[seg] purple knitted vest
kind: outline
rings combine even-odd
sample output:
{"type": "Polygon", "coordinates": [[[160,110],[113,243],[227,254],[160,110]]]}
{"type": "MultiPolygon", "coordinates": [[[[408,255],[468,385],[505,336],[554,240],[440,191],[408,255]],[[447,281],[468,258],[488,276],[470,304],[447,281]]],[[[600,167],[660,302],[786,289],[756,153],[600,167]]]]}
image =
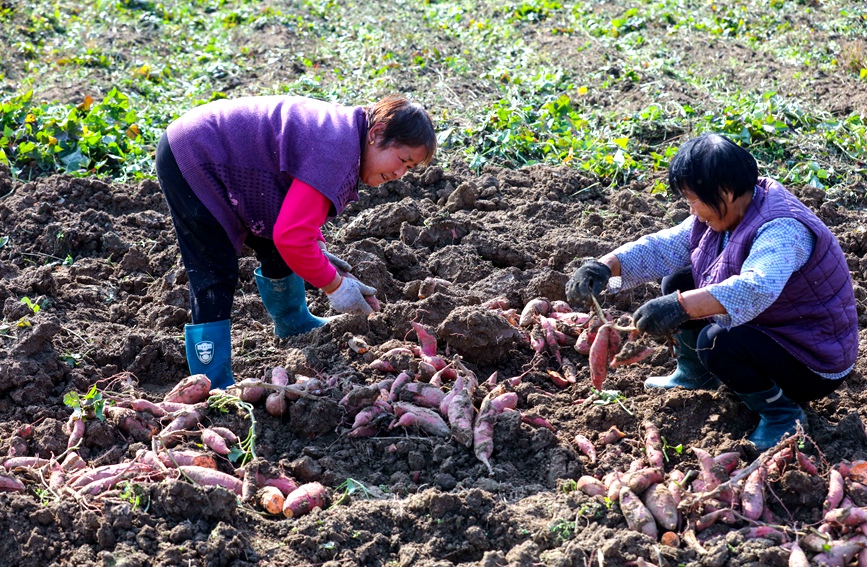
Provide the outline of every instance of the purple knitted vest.
{"type": "Polygon", "coordinates": [[[719,253],[723,235],[698,222],[694,224],[690,239],[693,278],[698,288],[722,281],[731,276],[739,274],[757,232],[762,225],[776,218],[795,218],[809,228],[816,237],[813,253],[801,270],[793,273],[777,300],[749,324],[769,335],[811,370],[824,373],[842,372],[854,364],[858,349],[858,324],[853,287],[846,259],[836,239],[820,219],[779,183],[769,178],[759,178],[756,194],[743,219],[732,232],[725,249],[719,253]]]}
{"type": "Polygon", "coordinates": [[[167,133],[171,149],[183,175],[197,196],[225,229],[239,255],[248,232],[264,238],[273,238],[273,228],[290,184],[296,178],[312,186],[330,200],[333,206],[330,216],[340,214],[348,202],[357,200],[362,142],[367,130],[367,118],[363,107],[348,107],[303,97],[281,96],[258,96],[212,102],[191,110],[169,125],[167,133]]]}

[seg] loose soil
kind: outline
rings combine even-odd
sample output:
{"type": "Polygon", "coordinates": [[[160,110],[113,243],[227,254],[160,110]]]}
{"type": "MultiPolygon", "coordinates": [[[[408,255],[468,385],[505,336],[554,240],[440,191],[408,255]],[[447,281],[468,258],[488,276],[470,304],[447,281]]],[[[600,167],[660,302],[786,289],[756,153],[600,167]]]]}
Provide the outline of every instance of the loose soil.
{"type": "MultiPolygon", "coordinates": [[[[235,378],[259,378],[282,366],[294,376],[315,376],[328,386],[322,397],[293,401],[287,415],[276,419],[257,406],[257,454],[301,482],[318,481],[334,491],[348,479],[363,487],[334,505],[295,519],[268,516],[241,504],[227,490],[199,488],[181,480],[144,483],[136,501],[117,490],[99,498],[52,497],[41,478],[20,472],[28,487],[24,493],[0,493],[0,563],[7,565],[208,566],[293,565],[549,565],[553,566],[632,565],[640,558],[658,565],[787,565],[788,551],[769,539],[745,540],[741,523],[701,531],[702,551],[691,545],[665,546],[628,528],[617,506],[571,489],[568,481],[625,469],[642,454],[643,423],[654,422],[667,443],[665,472],[698,468],[691,446],[716,454],[736,450],[747,463],[758,455],[745,439],[758,422],[732,391],[647,393],[641,385],[646,376],[670,372],[675,366],[667,345],[656,342],[650,359],[612,371],[604,387],[622,392],[622,404],[584,403],[591,394],[587,358],[567,348],[562,353],[577,366],[578,381],[561,390],[547,373],[560,367],[549,354],[538,356],[505,319],[481,304],[502,296],[517,310],[536,297],[563,301],[563,285],[583,257],[601,255],[620,244],[672,225],[688,215],[686,204],[650,194],[653,178],[611,190],[567,167],[534,166],[517,170],[489,166],[476,175],[461,160],[439,163],[378,188],[364,188],[361,200],[325,229],[331,251],[351,262],[355,276],[377,288],[383,311],[369,317],[342,316],[304,336],[278,340],[256,290],[252,254],[241,258],[241,277],[234,304],[232,332],[235,378]],[[417,346],[413,320],[436,332],[440,356],[456,356],[483,381],[495,373],[499,383],[517,377],[518,411],[548,419],[555,431],[524,424],[514,412],[497,421],[491,474],[470,450],[449,439],[395,427],[370,438],[351,438],[339,402],[352,385],[371,384],[388,376],[369,367],[372,360],[394,346],[417,346]],[[571,441],[579,432],[596,443],[600,456],[594,464],[571,441]],[[621,442],[602,447],[599,438],[614,425],[627,435],[621,442]],[[361,355],[348,346],[351,337],[362,337],[372,349],[361,355]]],[[[9,238],[0,249],[0,297],[4,327],[0,339],[0,456],[27,454],[48,458],[66,450],[70,410],[62,401],[67,391],[86,393],[94,384],[110,397],[130,388],[138,395],[156,401],[187,375],[182,326],[189,321],[187,283],[166,205],[154,180],[131,184],[56,176],[21,184],[0,170],[0,235],[9,238]],[[37,313],[21,300],[26,297],[42,307],[37,313]]],[[[866,400],[863,358],[843,386],[826,399],[808,404],[806,453],[821,465],[819,477],[793,470],[770,480],[772,523],[790,528],[820,521],[829,464],[867,458],[867,438],[860,410],[866,400]]],[[[843,247],[854,279],[864,348],[867,265],[867,215],[862,211],[864,183],[829,194],[810,187],[790,187],[831,229],[843,247]]],[[[88,421],[81,456],[94,466],[131,460],[149,441],[96,420],[88,421]]],[[[684,37],[683,55],[739,84],[768,80],[749,72],[756,53],[733,48],[720,60],[713,45],[684,37]]],[[[840,77],[827,77],[819,89],[809,88],[817,106],[838,112],[865,107],[863,89],[840,77]]],[[[594,47],[574,56],[575,45],[559,37],[535,38],[564,53],[577,74],[595,69],[609,57],[594,47]]],[[[660,292],[655,283],[604,299],[605,310],[626,314],[660,292]]],[[[625,85],[590,104],[646,106],[647,89],[625,85]]],[[[243,433],[249,423],[241,413],[210,413],[207,421],[243,433]]],[[[809,85],[792,70],[769,69],[782,89],[802,90],[809,85]]],[[[308,290],[309,309],[319,316],[335,316],[321,292],[308,290]]],[[[676,100],[701,98],[700,92],[671,92],[676,100]]],[[[685,132],[656,132],[661,144],[685,132]]],[[[418,358],[403,361],[409,371],[418,370],[418,358]]],[[[476,405],[491,387],[483,384],[476,393],[476,405]]]]}
{"type": "MultiPolygon", "coordinates": [[[[305,336],[277,339],[254,285],[255,259],[244,255],[232,326],[235,377],[260,377],[278,365],[297,375],[320,377],[330,387],[320,399],[295,401],[284,419],[273,418],[257,405],[258,454],[302,482],[316,480],[333,489],[349,478],[364,486],[343,503],[296,519],[267,517],[240,506],[224,489],[202,489],[178,480],[147,484],[138,508],[114,492],[103,498],[39,500],[40,479],[30,477],[26,493],[0,493],[3,556],[13,564],[198,565],[476,565],[584,565],[601,552],[608,566],[661,556],[672,565],[785,565],[788,552],[763,540],[745,541],[733,526],[713,527],[703,555],[687,546],[658,548],[653,540],[628,529],[617,507],[567,488],[567,480],[624,469],[641,454],[644,420],[656,423],[668,445],[666,470],[696,468],[691,446],[712,452],[739,451],[746,462],[757,456],[745,438],[758,421],[731,391],[647,393],[641,383],[646,376],[670,371],[675,363],[663,343],[646,362],[613,370],[604,387],[623,392],[623,404],[581,404],[591,393],[587,358],[567,348],[562,352],[578,367],[578,382],[560,390],[546,373],[560,368],[551,355],[537,356],[507,321],[481,303],[502,296],[519,311],[533,297],[563,300],[563,285],[581,257],[598,255],[623,242],[667,226],[688,214],[685,204],[651,196],[638,184],[608,196],[570,169],[539,166],[518,170],[490,168],[476,176],[458,161],[444,168],[436,164],[377,189],[369,189],[328,232],[331,249],[352,263],[356,276],[378,288],[383,310],[371,316],[342,316],[305,336]],[[417,346],[412,320],[438,332],[439,355],[457,355],[484,381],[494,372],[500,382],[520,376],[518,410],[547,419],[556,431],[524,425],[515,413],[497,422],[492,476],[472,452],[452,440],[397,428],[369,438],[350,438],[338,402],[352,385],[372,383],[386,377],[368,364],[394,345],[417,346]],[[571,441],[578,432],[594,440],[601,454],[594,464],[571,441]],[[613,425],[628,435],[622,442],[601,448],[598,439],[613,425]],[[360,355],[347,345],[351,337],[363,337],[372,350],[360,355]]],[[[132,185],[56,176],[18,185],[3,175],[0,217],[9,240],[2,250],[3,321],[13,326],[0,337],[0,426],[3,454],[58,455],[66,448],[68,409],[61,400],[71,390],[84,394],[94,383],[108,395],[118,395],[124,385],[155,401],[187,374],[182,338],[188,307],[187,285],[168,212],[158,185],[151,180],[132,185]],[[21,299],[25,296],[43,307],[35,314],[21,299]],[[16,433],[27,423],[34,427],[29,439],[16,433]]],[[[843,387],[828,398],[808,405],[808,453],[824,463],[867,457],[867,440],[859,410],[865,400],[862,360],[843,387]]],[[[828,201],[822,191],[794,188],[834,231],[851,263],[860,302],[864,300],[865,213],[828,201]]],[[[771,508],[778,523],[792,526],[819,520],[826,479],[777,478],[771,508]]],[[[81,456],[95,465],[130,460],[148,440],[126,435],[109,423],[88,421],[81,456]]],[[[613,313],[630,311],[659,292],[655,283],[606,299],[603,307],[613,313]]],[[[209,420],[243,433],[247,426],[242,414],[211,414],[209,420]]],[[[334,316],[320,291],[307,292],[313,313],[334,316]]],[[[476,393],[476,404],[490,388],[483,384],[476,393]]],[[[417,369],[416,359],[403,361],[407,370],[417,369]]]]}

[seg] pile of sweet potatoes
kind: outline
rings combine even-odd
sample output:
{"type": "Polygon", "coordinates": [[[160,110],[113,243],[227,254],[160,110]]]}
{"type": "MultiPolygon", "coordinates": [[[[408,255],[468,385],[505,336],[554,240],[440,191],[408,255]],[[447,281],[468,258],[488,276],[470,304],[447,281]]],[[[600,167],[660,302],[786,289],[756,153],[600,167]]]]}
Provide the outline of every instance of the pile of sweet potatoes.
{"type": "MultiPolygon", "coordinates": [[[[739,530],[746,539],[760,538],[769,539],[791,551],[790,566],[845,566],[857,558],[859,566],[867,564],[867,508],[862,507],[867,501],[867,462],[841,463],[823,471],[799,449],[799,436],[789,437],[751,463],[743,463],[739,452],[726,452],[714,455],[698,447],[691,448],[698,466],[692,470],[668,467],[661,437],[655,423],[644,422],[643,457],[636,459],[624,470],[610,470],[597,476],[586,475],[579,478],[574,487],[603,504],[619,507],[629,528],[641,533],[666,546],[678,547],[686,545],[701,554],[707,553],[702,544],[703,532],[714,525],[723,524],[739,530]],[[772,487],[792,468],[808,476],[820,476],[826,479],[828,488],[822,521],[812,526],[794,526],[773,515],[766,499],[773,497],[772,487]]],[[[574,443],[594,464],[597,459],[596,448],[580,434],[574,443]]]]}
{"type": "MultiPolygon", "coordinates": [[[[300,485],[280,471],[273,471],[255,456],[252,430],[245,433],[244,440],[228,428],[208,425],[209,411],[225,409],[227,402],[242,401],[218,390],[211,391],[209,379],[204,375],[193,375],[182,381],[159,401],[152,401],[132,395],[129,391],[119,395],[107,395],[105,407],[77,408],[69,420],[67,451],[50,459],[27,455],[26,443],[19,444],[0,464],[5,472],[0,475],[0,491],[24,491],[30,488],[44,490],[58,498],[65,497],[109,499],[120,497],[122,484],[184,481],[207,487],[221,487],[232,492],[245,502],[259,506],[267,512],[297,517],[316,507],[324,507],[329,498],[329,491],[317,482],[300,485]],[[79,456],[78,449],[87,433],[87,422],[99,418],[136,440],[150,442],[151,449],[140,449],[132,460],[92,467],[79,456]],[[178,444],[193,439],[199,441],[203,449],[178,448],[178,444]]],[[[21,431],[25,435],[33,429],[25,426],[21,431]]]]}

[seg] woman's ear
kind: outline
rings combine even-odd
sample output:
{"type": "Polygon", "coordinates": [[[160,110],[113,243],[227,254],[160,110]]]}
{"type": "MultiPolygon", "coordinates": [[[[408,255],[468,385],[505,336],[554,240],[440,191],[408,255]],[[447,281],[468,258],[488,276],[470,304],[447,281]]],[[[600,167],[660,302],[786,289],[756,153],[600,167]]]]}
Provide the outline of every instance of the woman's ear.
{"type": "Polygon", "coordinates": [[[381,123],[378,123],[368,130],[366,139],[368,144],[372,145],[376,144],[381,137],[384,132],[385,128],[385,124],[381,123]]]}

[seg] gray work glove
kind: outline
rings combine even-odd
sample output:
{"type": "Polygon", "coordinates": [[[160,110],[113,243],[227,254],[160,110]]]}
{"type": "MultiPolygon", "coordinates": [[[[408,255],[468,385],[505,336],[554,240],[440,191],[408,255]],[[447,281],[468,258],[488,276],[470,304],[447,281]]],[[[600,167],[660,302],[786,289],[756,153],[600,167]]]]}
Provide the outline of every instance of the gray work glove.
{"type": "Polygon", "coordinates": [[[355,279],[344,276],[338,288],[327,294],[333,308],[342,313],[364,314],[366,315],[374,312],[372,307],[365,298],[365,295],[370,296],[376,294],[377,290],[355,279]]]}
{"type": "Polygon", "coordinates": [[[608,282],[611,277],[611,269],[606,265],[593,258],[586,260],[574,273],[565,286],[565,291],[568,303],[579,305],[584,305],[591,302],[591,296],[598,296],[607,286],[608,282]]]}
{"type": "Polygon", "coordinates": [[[682,324],[688,321],[690,317],[679,301],[678,292],[673,293],[648,301],[637,309],[633,315],[634,324],[639,331],[657,337],[663,337],[672,333],[682,324]]]}
{"type": "Polygon", "coordinates": [[[349,263],[335,255],[327,251],[327,250],[324,246],[320,244],[320,247],[323,253],[329,261],[335,268],[344,272],[351,272],[352,267],[349,263]]]}

